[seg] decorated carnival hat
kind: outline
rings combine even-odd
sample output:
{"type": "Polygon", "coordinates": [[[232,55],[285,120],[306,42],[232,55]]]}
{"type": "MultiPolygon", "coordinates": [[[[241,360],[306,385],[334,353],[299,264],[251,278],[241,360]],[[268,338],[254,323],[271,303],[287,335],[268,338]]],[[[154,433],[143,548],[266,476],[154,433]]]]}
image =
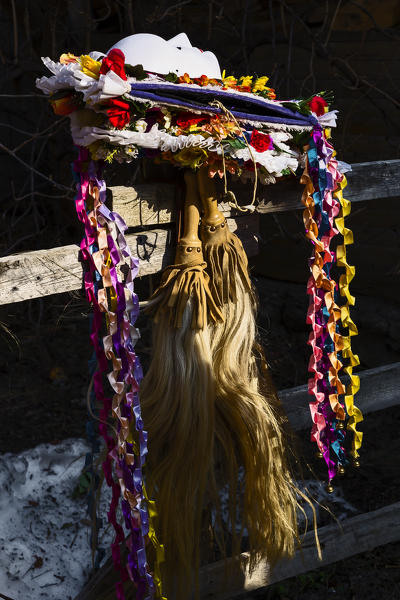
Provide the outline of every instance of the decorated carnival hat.
{"type": "Polygon", "coordinates": [[[94,159],[129,161],[140,155],[159,155],[160,159],[169,161],[179,166],[197,167],[207,165],[210,175],[227,170],[237,174],[251,177],[256,167],[261,182],[272,182],[275,178],[297,170],[300,160],[298,145],[292,138],[302,132],[309,132],[315,127],[331,126],[335,124],[335,111],[327,113],[327,102],[321,95],[307,100],[285,102],[277,101],[274,90],[267,86],[268,78],[246,76],[237,78],[221,73],[218,61],[213,53],[193,48],[186,34],[182,33],[167,41],[153,34],[135,34],[116,43],[105,56],[96,51],[79,57],[64,53],[57,64],[48,58],[42,60],[54,75],[36,80],[37,86],[49,96],[56,114],[70,114],[72,135],[76,145],[88,147],[94,159]]]}

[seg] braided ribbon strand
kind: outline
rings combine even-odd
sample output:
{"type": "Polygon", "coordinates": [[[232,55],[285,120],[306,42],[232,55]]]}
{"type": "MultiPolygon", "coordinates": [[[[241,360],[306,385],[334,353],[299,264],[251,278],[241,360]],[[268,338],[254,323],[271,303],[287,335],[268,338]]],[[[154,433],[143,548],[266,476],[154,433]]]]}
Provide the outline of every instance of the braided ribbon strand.
{"type": "Polygon", "coordinates": [[[154,502],[148,500],[143,481],[143,469],[147,452],[147,433],[143,427],[138,390],[142,375],[141,364],[133,349],[139,334],[135,326],[139,308],[138,299],[134,291],[134,280],[138,272],[138,259],[132,255],[124,235],[126,224],[118,214],[110,211],[105,205],[106,187],[100,175],[100,164],[88,160],[88,152],[81,148],[78,161],[73,164],[79,179],[76,205],[78,216],[85,226],[85,235],[81,243],[82,257],[87,269],[84,277],[86,295],[94,310],[93,326],[91,340],[96,352],[98,368],[94,376],[94,387],[97,399],[102,405],[99,430],[104,439],[107,449],[107,455],[103,465],[105,478],[112,491],[112,497],[107,519],[115,529],[115,539],[112,545],[112,555],[115,568],[119,572],[120,580],[116,585],[116,596],[118,600],[125,600],[123,584],[129,578],[135,583],[136,597],[140,600],[155,597],[162,598],[159,564],[163,559],[163,548],[157,539],[153,524],[156,513],[154,502]],[[156,562],[153,576],[149,571],[145,547],[146,535],[150,539],[156,550],[156,562]],[[114,393],[112,399],[106,398],[103,383],[103,374],[107,378],[114,393]],[[119,499],[127,533],[126,541],[123,527],[117,521],[117,510],[119,499]],[[122,562],[121,547],[125,540],[128,549],[126,566],[122,562]],[[114,419],[115,427],[108,425],[110,414],[114,419]],[[112,438],[108,432],[110,428],[115,432],[112,438]]]}
{"type": "Polygon", "coordinates": [[[307,237],[312,242],[313,250],[309,260],[310,274],[306,290],[310,298],[306,321],[312,327],[308,342],[312,350],[308,368],[312,375],[309,380],[309,393],[315,398],[309,403],[313,424],[310,438],[315,441],[327,464],[329,481],[336,475],[338,465],[344,465],[347,461],[344,445],[346,432],[344,424],[347,420],[347,428],[353,432],[352,453],[355,458],[361,443],[361,433],[356,430],[356,425],[362,418],[359,410],[354,406],[353,397],[359,387],[359,378],[352,373],[353,366],[359,364],[358,358],[351,352],[349,336],[357,334],[357,330],[349,314],[349,305],[355,303],[347,286],[354,275],[354,267],[349,266],[346,259],[346,245],[352,242],[352,234],[344,225],[344,216],[349,213],[349,202],[343,199],[342,192],[344,177],[338,170],[333,147],[327,140],[324,130],[314,128],[307,150],[307,162],[300,182],[305,185],[302,200],[304,205],[303,218],[307,237]],[[348,359],[349,363],[342,371],[351,377],[347,389],[338,376],[343,367],[343,359],[348,359]],[[346,272],[341,275],[338,285],[331,274],[335,266],[344,267],[346,272]],[[344,241],[334,252],[330,244],[338,234],[343,235],[344,241]],[[340,296],[346,297],[346,305],[340,306],[340,296]],[[342,331],[347,326],[350,335],[343,335],[342,331]]]}

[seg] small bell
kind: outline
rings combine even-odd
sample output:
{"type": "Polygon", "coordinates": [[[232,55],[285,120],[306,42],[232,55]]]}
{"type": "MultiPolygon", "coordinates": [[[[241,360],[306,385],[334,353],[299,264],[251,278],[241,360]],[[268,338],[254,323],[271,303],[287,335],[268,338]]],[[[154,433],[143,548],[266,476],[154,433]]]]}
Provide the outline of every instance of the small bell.
{"type": "Polygon", "coordinates": [[[339,476],[343,476],[345,474],[345,470],[343,466],[344,465],[338,465],[337,471],[337,475],[339,476]]]}
{"type": "Polygon", "coordinates": [[[326,491],[329,493],[333,493],[334,489],[334,488],[331,482],[329,482],[326,487],[326,491]]]}
{"type": "Polygon", "coordinates": [[[353,467],[358,468],[360,467],[360,461],[357,459],[356,458],[353,462],[353,467]]]}
{"type": "Polygon", "coordinates": [[[343,430],[345,428],[345,424],[344,421],[338,421],[336,424],[336,429],[339,430],[343,430]]]}
{"type": "Polygon", "coordinates": [[[323,457],[323,453],[319,451],[317,452],[316,453],[316,458],[322,459],[323,457]]]}

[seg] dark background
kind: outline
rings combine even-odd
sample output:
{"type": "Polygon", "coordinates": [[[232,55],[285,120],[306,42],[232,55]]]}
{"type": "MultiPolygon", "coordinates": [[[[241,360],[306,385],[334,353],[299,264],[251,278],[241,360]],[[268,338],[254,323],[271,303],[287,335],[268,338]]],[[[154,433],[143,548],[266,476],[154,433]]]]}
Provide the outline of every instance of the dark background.
{"type": "MultiPolygon", "coordinates": [[[[339,159],[352,163],[399,158],[400,136],[400,3],[395,0],[326,1],[276,0],[184,0],[175,2],[86,0],[1,0],[0,5],[0,155],[1,198],[0,253],[4,255],[80,242],[81,228],[75,214],[70,164],[75,156],[69,133],[68,119],[54,116],[45,98],[35,88],[35,78],[48,74],[40,60],[41,55],[57,60],[61,52],[86,53],[92,50],[107,51],[117,40],[132,33],[149,32],[168,38],[184,30],[194,46],[214,51],[229,75],[268,74],[279,99],[307,96],[322,90],[333,90],[340,114],[333,140],[339,159]]],[[[41,442],[85,435],[85,401],[88,382],[89,338],[89,309],[80,291],[0,307],[1,373],[0,399],[3,410],[0,426],[0,451],[20,451],[41,442]]],[[[306,384],[309,349],[306,343],[309,328],[305,323],[308,243],[304,240],[301,211],[262,216],[262,253],[253,266],[253,275],[260,294],[260,328],[278,389],[306,384]]],[[[352,345],[361,358],[361,370],[399,361],[400,320],[399,295],[400,250],[399,199],[379,200],[355,205],[347,225],[354,231],[355,245],[348,250],[349,260],[358,270],[350,289],[358,299],[352,315],[361,332],[352,345]]],[[[342,565],[323,575],[270,592],[268,597],[295,598],[329,597],[376,599],[384,589],[386,598],[399,598],[399,545],[392,545],[360,558],[353,571],[342,565]],[[366,576],[367,588],[360,585],[366,576]],[[394,569],[383,566],[394,562],[394,569]]],[[[364,458],[361,474],[349,476],[343,486],[347,496],[363,511],[397,500],[393,463],[400,412],[397,408],[367,415],[364,458]]],[[[141,318],[141,350],[145,363],[149,342],[149,323],[141,318]]],[[[149,294],[148,280],[136,283],[141,299],[149,294]]],[[[110,166],[105,180],[120,183],[118,170],[110,166]]],[[[308,442],[308,432],[303,432],[306,457],[316,469],[308,442]]],[[[137,177],[143,179],[143,168],[132,167],[137,177]]]]}

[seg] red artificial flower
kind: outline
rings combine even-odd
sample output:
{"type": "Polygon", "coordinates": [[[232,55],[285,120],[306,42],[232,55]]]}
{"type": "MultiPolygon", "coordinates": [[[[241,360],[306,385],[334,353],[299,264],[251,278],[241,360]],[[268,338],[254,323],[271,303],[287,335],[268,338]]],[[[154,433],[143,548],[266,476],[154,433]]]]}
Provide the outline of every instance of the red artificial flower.
{"type": "Polygon", "coordinates": [[[109,119],[112,125],[117,129],[121,129],[130,122],[130,107],[129,103],[124,101],[117,98],[112,98],[107,101],[106,105],[107,109],[106,111],[109,119]]]}
{"type": "Polygon", "coordinates": [[[273,144],[271,139],[269,135],[262,133],[255,129],[251,133],[250,141],[250,145],[255,148],[256,152],[263,152],[267,150],[273,149],[273,144]]]}
{"type": "Polygon", "coordinates": [[[103,58],[99,73],[102,74],[106,74],[109,70],[113,71],[122,79],[126,81],[127,77],[124,69],[125,63],[125,56],[123,52],[119,49],[111,49],[107,56],[103,58]]]}
{"type": "MultiPolygon", "coordinates": [[[[248,160],[244,162],[243,166],[245,170],[250,171],[254,171],[255,169],[254,163],[253,160],[249,159],[248,160]]],[[[256,164],[258,164],[257,162],[256,164]]]]}
{"type": "Polygon", "coordinates": [[[192,125],[196,125],[201,122],[204,121],[205,117],[203,116],[194,115],[190,113],[181,113],[182,117],[179,116],[176,120],[176,124],[183,130],[187,129],[192,125]]]}
{"type": "Polygon", "coordinates": [[[317,116],[321,116],[325,113],[325,109],[328,105],[326,101],[320,96],[316,96],[312,98],[308,104],[312,112],[316,114],[317,116]]]}
{"type": "Polygon", "coordinates": [[[192,82],[200,86],[207,85],[209,80],[208,81],[208,77],[204,75],[203,75],[199,78],[194,78],[192,82]]]}

